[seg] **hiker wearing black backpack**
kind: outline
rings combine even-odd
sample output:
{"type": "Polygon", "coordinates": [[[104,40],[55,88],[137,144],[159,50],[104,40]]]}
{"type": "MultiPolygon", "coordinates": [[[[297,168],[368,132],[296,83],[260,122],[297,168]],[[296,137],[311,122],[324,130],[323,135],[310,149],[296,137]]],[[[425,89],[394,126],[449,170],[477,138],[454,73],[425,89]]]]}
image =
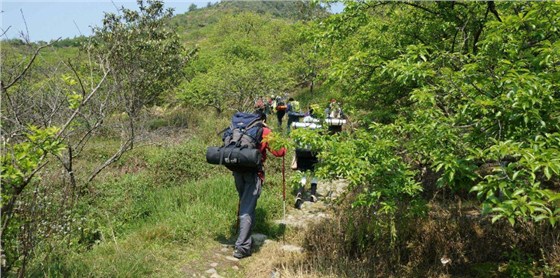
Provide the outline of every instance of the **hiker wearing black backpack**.
{"type": "Polygon", "coordinates": [[[286,149],[274,150],[270,149],[267,140],[262,140],[271,135],[272,132],[265,123],[266,119],[266,115],[260,106],[256,106],[257,110],[254,114],[237,112],[232,118],[232,122],[229,128],[225,129],[222,138],[225,146],[220,147],[209,147],[207,151],[207,159],[208,163],[225,165],[233,174],[236,188],[239,197],[238,216],[238,235],[235,245],[234,257],[239,259],[247,257],[251,255],[251,248],[252,242],[251,235],[251,231],[255,221],[255,210],[257,201],[260,196],[265,175],[264,170],[264,165],[267,155],[267,151],[278,157],[282,157],[286,154],[286,149]]]}
{"type": "MultiPolygon", "coordinates": [[[[317,202],[317,187],[318,179],[314,176],[315,165],[319,162],[316,151],[311,150],[308,146],[303,146],[296,141],[298,146],[295,150],[295,165],[291,166],[293,170],[297,170],[303,173],[300,183],[301,184],[297,192],[295,204],[294,203],[295,208],[300,209],[304,201],[304,197],[305,187],[309,178],[311,178],[310,184],[309,201],[312,202],[317,202]]],[[[294,125],[294,128],[302,128],[315,130],[321,128],[321,126],[317,124],[318,121],[313,112],[314,111],[310,106],[308,112],[304,118],[303,123],[298,123],[298,125],[294,125]]]]}
{"type": "Polygon", "coordinates": [[[282,129],[282,120],[285,114],[286,114],[287,106],[284,101],[280,96],[278,96],[275,101],[276,102],[274,107],[276,111],[277,120],[279,129],[282,129]]]}
{"type": "Polygon", "coordinates": [[[292,123],[297,122],[299,122],[299,119],[305,115],[301,112],[300,103],[293,98],[291,96],[288,101],[287,108],[288,119],[287,126],[288,133],[290,132],[292,123]]]}
{"type": "Polygon", "coordinates": [[[326,117],[325,121],[328,128],[328,133],[331,135],[338,133],[342,131],[342,127],[346,122],[345,116],[342,110],[341,104],[339,103],[333,98],[328,104],[326,110],[325,108],[325,113],[326,117]]]}

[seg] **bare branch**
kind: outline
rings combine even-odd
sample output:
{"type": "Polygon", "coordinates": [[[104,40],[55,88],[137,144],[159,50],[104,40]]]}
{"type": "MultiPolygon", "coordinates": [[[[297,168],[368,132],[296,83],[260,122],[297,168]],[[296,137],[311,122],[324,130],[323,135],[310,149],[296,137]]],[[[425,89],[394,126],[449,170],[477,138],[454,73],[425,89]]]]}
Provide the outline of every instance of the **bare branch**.
{"type": "Polygon", "coordinates": [[[434,15],[438,15],[439,14],[427,8],[422,6],[415,3],[405,2],[402,3],[405,4],[422,10],[434,15]]]}
{"type": "Polygon", "coordinates": [[[77,72],[69,60],[68,63],[65,63],[73,72],[78,80],[79,83],[82,91],[82,97],[84,97],[86,93],[84,86],[79,74],[77,72]]]}
{"type": "MultiPolygon", "coordinates": [[[[9,94],[6,93],[5,95],[8,101],[7,102],[8,105],[14,113],[13,114],[14,118],[20,127],[21,126],[23,125],[18,115],[20,113],[14,112],[17,110],[16,105],[12,99],[9,94]]],[[[5,92],[2,88],[1,92],[5,92]]]]}
{"type": "Polygon", "coordinates": [[[488,3],[487,1],[488,8],[497,19],[499,22],[503,22],[502,21],[499,15],[497,10],[496,9],[495,2],[493,1],[489,1],[488,3]]]}
{"type": "Polygon", "coordinates": [[[29,32],[27,23],[22,9],[20,9],[20,12],[26,29],[26,33],[21,32],[21,35],[25,42],[28,44],[30,43],[29,32]]]}
{"type": "Polygon", "coordinates": [[[2,86],[0,87],[1,91],[5,91],[15,84],[17,82],[24,76],[31,66],[35,60],[41,50],[44,48],[51,46],[50,42],[49,44],[44,45],[37,48],[31,59],[20,74],[13,80],[6,85],[5,86],[2,81],[2,86]]]}
{"type": "Polygon", "coordinates": [[[83,34],[77,24],[75,20],[73,20],[73,22],[78,31],[81,36],[83,36],[83,34]]]}
{"type": "Polygon", "coordinates": [[[2,34],[0,34],[0,36],[5,36],[5,35],[11,27],[12,26],[8,26],[5,30],[2,28],[0,28],[1,31],[2,29],[2,34]]]}
{"type": "Polygon", "coordinates": [[[89,129],[88,130],[77,143],[75,149],[76,147],[76,155],[78,155],[82,151],[86,144],[86,143],[91,136],[94,130],[95,130],[100,127],[103,121],[102,120],[98,120],[94,125],[94,126],[89,129]]]}
{"type": "Polygon", "coordinates": [[[133,140],[135,140],[131,137],[121,144],[120,148],[116,151],[114,155],[108,159],[93,172],[90,176],[87,181],[88,183],[92,181],[102,170],[119,159],[125,152],[131,149],[133,140]]]}
{"type": "Polygon", "coordinates": [[[59,132],[58,132],[56,137],[59,138],[69,125],[79,113],[81,108],[86,104],[97,91],[100,87],[106,78],[109,72],[106,72],[101,80],[98,84],[89,94],[85,99],[84,98],[80,104],[80,105],[68,119],[59,132]]]}

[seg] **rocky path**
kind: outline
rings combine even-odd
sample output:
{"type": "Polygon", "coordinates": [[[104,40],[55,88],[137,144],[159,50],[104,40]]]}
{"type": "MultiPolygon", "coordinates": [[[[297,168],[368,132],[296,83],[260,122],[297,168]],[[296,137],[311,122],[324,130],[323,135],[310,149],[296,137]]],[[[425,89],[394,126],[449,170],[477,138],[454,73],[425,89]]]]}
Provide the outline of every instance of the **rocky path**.
{"type": "Polygon", "coordinates": [[[182,272],[186,274],[185,277],[207,277],[211,278],[230,277],[241,277],[239,260],[231,256],[232,254],[232,250],[231,246],[225,245],[220,245],[219,247],[209,250],[208,253],[203,255],[200,260],[197,260],[189,265],[183,267],[182,272]]]}
{"type": "Polygon", "coordinates": [[[319,200],[314,203],[305,201],[300,210],[293,208],[294,201],[293,198],[287,201],[287,206],[291,208],[286,213],[286,219],[280,219],[275,222],[296,228],[305,229],[311,223],[315,223],[325,219],[331,217],[332,213],[331,208],[335,200],[344,193],[347,187],[347,183],[343,181],[338,180],[330,182],[320,183],[317,190],[319,200]]]}
{"type": "Polygon", "coordinates": [[[205,277],[209,278],[230,277],[282,277],[291,275],[284,275],[283,270],[276,267],[283,261],[298,259],[305,251],[301,244],[302,236],[311,223],[315,223],[333,216],[332,206],[335,200],[343,194],[347,187],[347,183],[340,180],[331,182],[320,183],[318,187],[318,201],[314,203],[306,201],[299,210],[293,207],[293,198],[288,199],[286,205],[287,209],[285,219],[279,219],[274,222],[280,225],[286,225],[286,234],[281,240],[271,240],[262,234],[253,234],[254,251],[251,257],[240,260],[232,257],[233,246],[226,244],[218,244],[191,265],[183,267],[182,271],[186,274],[185,277],[205,277]]]}

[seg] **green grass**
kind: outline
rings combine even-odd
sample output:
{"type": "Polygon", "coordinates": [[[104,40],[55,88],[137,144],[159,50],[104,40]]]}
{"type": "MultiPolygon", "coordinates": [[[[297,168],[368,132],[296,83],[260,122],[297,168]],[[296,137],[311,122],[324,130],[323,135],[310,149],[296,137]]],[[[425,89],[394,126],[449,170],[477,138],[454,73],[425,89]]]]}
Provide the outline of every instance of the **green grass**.
{"type": "MultiPolygon", "coordinates": [[[[53,263],[35,266],[34,273],[49,273],[53,276],[88,277],[135,277],[144,276],[175,277],[180,276],[182,267],[203,256],[210,245],[216,245],[232,239],[235,235],[233,228],[236,221],[237,195],[231,174],[215,168],[216,175],[197,181],[192,180],[171,186],[160,187],[147,172],[125,175],[120,180],[99,185],[96,199],[89,204],[90,213],[89,218],[94,219],[101,236],[97,243],[88,251],[63,254],[53,263]]],[[[267,234],[272,237],[280,237],[282,229],[271,221],[281,217],[281,186],[264,188],[257,207],[255,232],[267,234]]]]}
{"type": "MultiPolygon", "coordinates": [[[[185,267],[205,258],[210,250],[223,243],[231,243],[235,238],[236,211],[238,199],[233,177],[225,167],[213,166],[206,163],[205,156],[206,146],[219,144],[219,137],[214,133],[230,122],[225,116],[221,118],[204,117],[194,112],[188,115],[189,130],[181,139],[181,143],[168,143],[162,138],[162,144],[139,145],[134,149],[124,154],[120,160],[104,170],[79,198],[71,213],[76,221],[71,224],[71,230],[66,234],[46,239],[37,246],[33,260],[28,263],[28,274],[32,277],[176,277],[185,275],[185,267]]],[[[267,179],[257,206],[254,233],[263,233],[274,239],[281,237],[284,230],[272,221],[282,217],[282,191],[281,160],[271,156],[267,162],[267,179]]],[[[95,137],[76,161],[76,167],[89,168],[110,156],[120,143],[116,138],[95,137]]]]}

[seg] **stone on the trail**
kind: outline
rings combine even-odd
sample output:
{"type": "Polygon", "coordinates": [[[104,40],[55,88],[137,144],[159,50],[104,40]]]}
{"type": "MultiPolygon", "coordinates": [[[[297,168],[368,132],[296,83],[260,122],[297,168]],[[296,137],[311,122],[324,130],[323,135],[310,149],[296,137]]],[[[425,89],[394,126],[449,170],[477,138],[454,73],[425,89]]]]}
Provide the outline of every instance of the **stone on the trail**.
{"type": "Polygon", "coordinates": [[[280,277],[280,275],[278,271],[277,270],[273,270],[270,274],[270,276],[271,278],[275,278],[280,277]]]}
{"type": "Polygon", "coordinates": [[[222,276],[218,275],[220,274],[215,273],[211,275],[210,278],[222,278],[222,276]]]}
{"type": "Polygon", "coordinates": [[[215,268],[210,268],[212,269],[208,269],[206,272],[206,273],[211,274],[217,273],[217,270],[215,268]]]}
{"type": "Polygon", "coordinates": [[[232,269],[236,271],[240,270],[239,269],[239,267],[234,265],[233,267],[232,265],[232,269]]]}
{"type": "Polygon", "coordinates": [[[267,239],[264,241],[264,245],[271,244],[269,243],[273,243],[276,241],[268,239],[267,239]]]}
{"type": "Polygon", "coordinates": [[[262,246],[267,238],[267,236],[262,234],[254,234],[250,237],[252,237],[253,244],[256,246],[262,246]]]}
{"type": "Polygon", "coordinates": [[[232,256],[226,256],[225,258],[230,261],[237,262],[240,260],[232,256]]]}
{"type": "Polygon", "coordinates": [[[218,263],[214,262],[209,265],[213,268],[216,268],[218,265],[218,263]]]}
{"type": "Polygon", "coordinates": [[[304,248],[299,246],[291,245],[283,245],[281,249],[287,252],[300,253],[302,253],[304,250],[304,248]]]}
{"type": "Polygon", "coordinates": [[[230,251],[230,249],[225,247],[221,249],[221,252],[225,252],[226,253],[230,251]]]}

